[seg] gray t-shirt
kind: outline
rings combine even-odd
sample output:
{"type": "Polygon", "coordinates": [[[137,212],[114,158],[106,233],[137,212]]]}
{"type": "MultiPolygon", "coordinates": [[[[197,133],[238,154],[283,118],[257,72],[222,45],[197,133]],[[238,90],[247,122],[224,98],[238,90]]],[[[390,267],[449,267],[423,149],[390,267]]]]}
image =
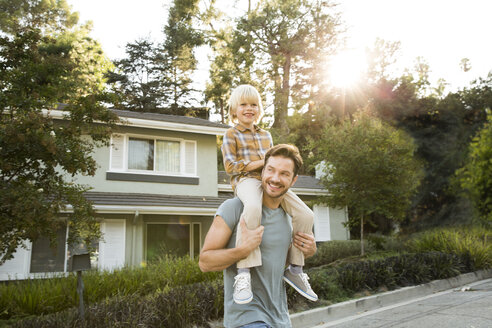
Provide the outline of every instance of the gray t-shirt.
{"type": "MultiPolygon", "coordinates": [[[[236,263],[224,270],[224,327],[233,328],[257,321],[263,321],[274,327],[283,328],[291,326],[288,310],[285,286],[283,280],[283,274],[286,263],[287,254],[292,238],[292,225],[291,218],[281,207],[273,209],[263,206],[261,223],[265,228],[260,246],[262,261],[262,266],[250,269],[253,295],[253,300],[247,304],[238,305],[233,301],[234,279],[237,273],[236,263]]],[[[243,208],[242,203],[237,197],[226,201],[220,206],[216,214],[221,216],[233,232],[226,248],[234,248],[235,246],[237,228],[243,208]]]]}

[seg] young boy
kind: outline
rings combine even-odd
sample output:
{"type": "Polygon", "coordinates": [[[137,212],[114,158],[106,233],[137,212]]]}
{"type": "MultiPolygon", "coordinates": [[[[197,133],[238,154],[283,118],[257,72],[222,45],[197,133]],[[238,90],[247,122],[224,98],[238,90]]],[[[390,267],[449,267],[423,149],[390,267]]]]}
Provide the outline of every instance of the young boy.
{"type": "MultiPolygon", "coordinates": [[[[228,129],[224,135],[222,149],[225,170],[231,177],[231,183],[236,195],[242,202],[244,206],[242,216],[248,229],[255,229],[260,225],[262,213],[262,201],[263,193],[261,185],[261,171],[264,165],[264,156],[268,149],[274,145],[270,133],[260,128],[255,125],[263,113],[260,95],[252,85],[240,85],[232,92],[229,102],[229,108],[232,121],[238,123],[233,127],[228,129]]],[[[318,298],[311,288],[307,276],[302,270],[304,263],[304,256],[301,250],[296,247],[290,247],[288,258],[290,266],[285,270],[284,280],[297,290],[300,294],[312,301],[316,301],[318,298]]],[[[260,250],[258,246],[249,256],[237,263],[238,273],[235,278],[233,299],[238,304],[246,304],[252,300],[250,268],[262,265],[260,250]]],[[[312,234],[314,215],[307,205],[289,190],[281,204],[284,210],[292,217],[293,233],[302,232],[312,234]]],[[[238,229],[236,240],[238,246],[241,242],[240,237],[242,232],[238,229]]]]}

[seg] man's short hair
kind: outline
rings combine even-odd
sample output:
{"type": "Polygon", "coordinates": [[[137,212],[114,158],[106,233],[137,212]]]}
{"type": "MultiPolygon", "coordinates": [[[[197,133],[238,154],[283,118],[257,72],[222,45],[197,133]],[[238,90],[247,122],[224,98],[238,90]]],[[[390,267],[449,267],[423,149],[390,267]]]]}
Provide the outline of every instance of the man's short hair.
{"type": "Polygon", "coordinates": [[[294,176],[297,176],[299,171],[303,164],[303,161],[298,149],[296,146],[289,144],[278,144],[268,150],[265,156],[265,167],[270,157],[280,156],[292,159],[294,166],[294,176]]]}
{"type": "Polygon", "coordinates": [[[262,104],[261,97],[259,93],[256,88],[252,86],[247,84],[243,84],[235,88],[232,92],[228,103],[229,113],[231,117],[232,122],[236,122],[237,118],[236,111],[241,102],[245,101],[251,103],[257,103],[259,112],[256,122],[259,121],[263,114],[263,109],[262,104]]]}

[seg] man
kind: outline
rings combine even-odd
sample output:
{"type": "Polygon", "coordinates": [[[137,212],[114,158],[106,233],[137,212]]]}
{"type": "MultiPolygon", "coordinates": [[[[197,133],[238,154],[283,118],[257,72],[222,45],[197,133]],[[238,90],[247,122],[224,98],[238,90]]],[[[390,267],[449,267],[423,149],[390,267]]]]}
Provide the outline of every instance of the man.
{"type": "Polygon", "coordinates": [[[226,328],[246,327],[250,328],[255,327],[291,327],[287,304],[286,290],[283,283],[284,271],[288,250],[291,245],[300,249],[306,258],[312,256],[316,251],[314,236],[298,232],[294,237],[292,243],[292,228],[291,219],[284,211],[280,205],[287,192],[297,179],[297,172],[303,163],[296,146],[282,144],[271,148],[265,155],[265,163],[262,173],[261,180],[263,191],[263,202],[261,226],[250,231],[240,218],[243,208],[242,204],[238,198],[227,200],[219,208],[213,223],[206,237],[200,257],[199,265],[202,271],[217,271],[224,270],[224,324],[226,328]],[[244,258],[259,245],[262,256],[262,265],[251,269],[251,281],[254,297],[250,303],[240,305],[233,302],[234,278],[236,274],[235,263],[244,258]],[[235,246],[236,236],[238,225],[241,225],[241,242],[238,247],[235,246]]]}

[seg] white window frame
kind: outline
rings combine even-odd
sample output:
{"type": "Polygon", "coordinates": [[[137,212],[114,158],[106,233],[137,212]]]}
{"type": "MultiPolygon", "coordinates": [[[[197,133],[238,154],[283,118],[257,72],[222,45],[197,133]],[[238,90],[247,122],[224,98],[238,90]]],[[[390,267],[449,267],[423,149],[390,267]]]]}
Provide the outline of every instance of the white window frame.
{"type": "Polygon", "coordinates": [[[111,139],[109,171],[112,172],[121,172],[137,174],[155,175],[164,176],[172,176],[197,177],[197,142],[194,140],[180,138],[162,137],[128,133],[129,134],[117,134],[124,138],[123,153],[124,151],[123,168],[120,170],[113,168],[113,155],[114,149],[111,139]],[[156,144],[158,140],[165,141],[172,141],[180,143],[180,172],[167,172],[152,170],[144,170],[128,169],[129,140],[130,138],[149,140],[154,140],[154,168],[156,167],[155,163],[156,159],[156,144]],[[194,153],[193,155],[194,159],[192,164],[193,168],[193,173],[186,173],[186,161],[190,159],[186,159],[186,143],[194,143],[194,153]]]}

